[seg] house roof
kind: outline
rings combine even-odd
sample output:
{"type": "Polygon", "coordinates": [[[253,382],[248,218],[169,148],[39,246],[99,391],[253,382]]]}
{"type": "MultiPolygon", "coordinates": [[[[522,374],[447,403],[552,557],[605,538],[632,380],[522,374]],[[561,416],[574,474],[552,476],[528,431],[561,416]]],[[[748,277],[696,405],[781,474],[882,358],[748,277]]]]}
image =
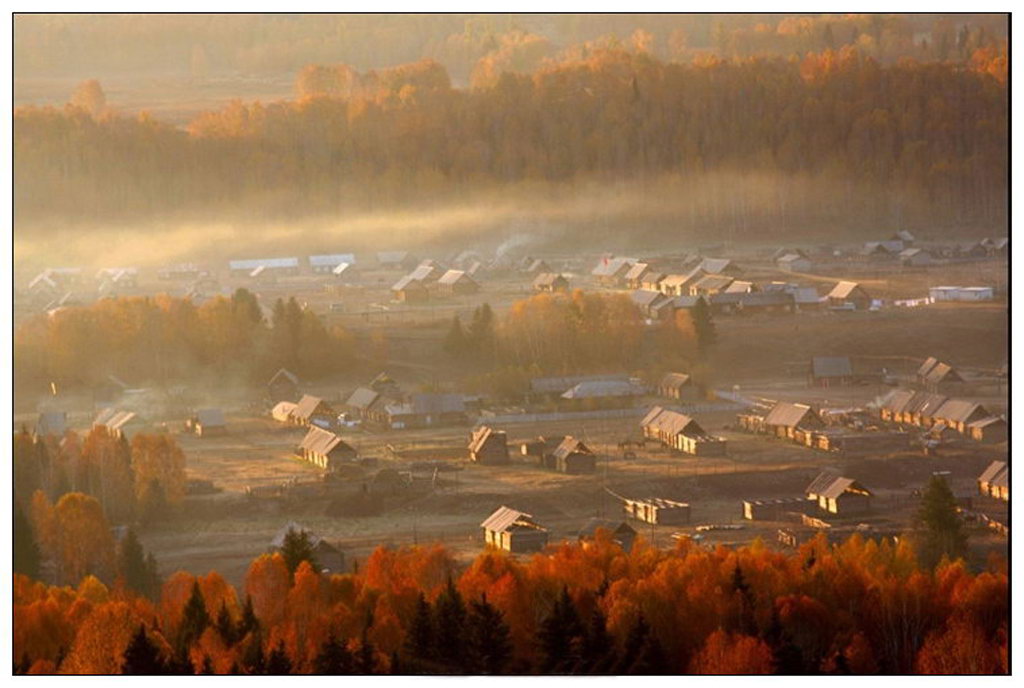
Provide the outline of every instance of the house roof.
{"type": "Polygon", "coordinates": [[[1005,426],[1007,422],[1003,418],[995,416],[990,416],[967,424],[972,428],[985,428],[994,425],[1000,424],[1005,426]]]}
{"type": "Polygon", "coordinates": [[[666,287],[672,289],[685,287],[709,273],[698,266],[683,274],[669,274],[662,280],[659,286],[666,287]]]}
{"type": "Polygon", "coordinates": [[[533,279],[533,286],[553,286],[558,280],[566,281],[564,277],[558,273],[544,272],[546,273],[540,273],[533,279]]]}
{"type": "Polygon", "coordinates": [[[311,267],[335,267],[342,264],[353,264],[356,262],[355,255],[351,253],[345,253],[341,254],[332,254],[312,255],[307,258],[311,267]]]}
{"type": "Polygon", "coordinates": [[[645,426],[651,423],[658,415],[666,411],[662,406],[653,406],[647,413],[641,421],[641,427],[645,426]]]}
{"type": "Polygon", "coordinates": [[[734,278],[725,275],[715,274],[707,274],[697,280],[690,285],[690,289],[703,290],[723,290],[733,282],[734,278]]]}
{"type": "Polygon", "coordinates": [[[953,382],[962,382],[963,379],[956,370],[947,364],[939,362],[925,375],[925,380],[930,383],[953,382]]]}
{"type": "Polygon", "coordinates": [[[332,269],[332,273],[336,275],[340,275],[352,268],[353,263],[343,262],[336,266],[332,269]]]}
{"type": "Polygon", "coordinates": [[[970,417],[979,411],[989,415],[986,409],[980,404],[966,400],[958,399],[948,399],[936,412],[936,417],[955,422],[967,422],[970,417]]]}
{"type": "Polygon", "coordinates": [[[794,253],[788,253],[776,259],[776,263],[785,263],[783,264],[793,263],[797,261],[806,261],[808,260],[806,256],[794,253]]]}
{"type": "Polygon", "coordinates": [[[372,389],[365,387],[360,387],[353,392],[346,401],[346,405],[356,408],[363,409],[369,408],[372,404],[376,402],[380,396],[378,392],[372,389]]]}
{"type": "Polygon", "coordinates": [[[722,273],[726,270],[731,269],[738,271],[738,267],[730,259],[718,258],[704,258],[700,264],[700,268],[708,273],[714,274],[718,274],[722,273]]]}
{"type": "Polygon", "coordinates": [[[304,394],[298,403],[293,413],[294,417],[304,420],[308,420],[321,404],[325,404],[322,398],[306,394],[304,394]]]}
{"type": "Polygon", "coordinates": [[[812,360],[812,373],[814,377],[819,378],[846,377],[853,375],[852,366],[849,357],[814,357],[812,360]]]}
{"type": "Polygon", "coordinates": [[[625,274],[623,279],[630,280],[637,280],[642,278],[646,272],[650,271],[650,265],[647,263],[639,262],[634,264],[633,264],[625,274]]]}
{"type": "Polygon", "coordinates": [[[940,362],[934,357],[928,357],[922,364],[919,368],[916,373],[917,376],[922,378],[926,376],[931,370],[935,366],[940,362]]]}
{"type": "Polygon", "coordinates": [[[858,283],[847,281],[839,281],[827,296],[830,298],[845,298],[850,296],[854,292],[858,290],[863,291],[858,283]]]}
{"type": "Polygon", "coordinates": [[[707,305],[707,300],[701,295],[681,295],[674,298],[672,302],[675,309],[687,309],[694,308],[701,300],[707,305]]]}
{"type": "Polygon", "coordinates": [[[299,261],[297,257],[281,257],[279,258],[245,259],[241,260],[233,260],[229,261],[229,268],[232,270],[242,270],[251,271],[259,267],[272,268],[290,268],[299,266],[299,261]]]}
{"type": "Polygon", "coordinates": [[[688,384],[692,384],[690,375],[684,373],[670,372],[663,376],[659,384],[660,387],[669,387],[678,388],[688,384]]]}
{"type": "Polygon", "coordinates": [[[504,431],[496,431],[488,426],[482,426],[471,432],[471,439],[467,449],[472,452],[477,452],[483,449],[486,444],[493,438],[497,438],[505,435],[504,431]]]}
{"type": "Polygon", "coordinates": [[[527,528],[545,531],[547,530],[536,523],[531,515],[505,506],[501,506],[482,523],[481,527],[487,530],[495,532],[504,532],[516,528],[527,528]]]}
{"type": "Polygon", "coordinates": [[[629,258],[617,257],[618,258],[602,259],[592,271],[591,274],[598,277],[613,276],[634,263],[629,258]]]}
{"type": "Polygon", "coordinates": [[[724,292],[710,295],[710,302],[715,305],[738,304],[746,307],[792,305],[796,302],[791,293],[774,291],[770,292],[730,293],[724,292]]]}
{"type": "Polygon", "coordinates": [[[589,381],[628,381],[628,376],[624,374],[606,374],[602,375],[578,376],[553,377],[533,378],[530,382],[531,391],[535,393],[561,393],[569,389],[582,382],[589,381]]]}
{"type": "Polygon", "coordinates": [[[377,252],[376,256],[378,264],[387,264],[402,263],[409,257],[409,253],[406,251],[386,251],[384,252],[377,252]]]}
{"type": "Polygon", "coordinates": [[[306,451],[325,456],[338,449],[354,453],[355,449],[343,441],[341,437],[334,433],[312,425],[299,446],[306,451]]]}
{"type": "Polygon", "coordinates": [[[583,454],[592,455],[593,453],[582,441],[571,436],[566,436],[552,452],[552,456],[564,459],[570,455],[578,453],[583,454]]]}
{"type": "Polygon", "coordinates": [[[197,422],[204,427],[224,427],[226,424],[223,412],[220,408],[206,408],[197,410],[194,417],[197,422]]]}
{"type": "Polygon", "coordinates": [[[880,402],[880,408],[886,409],[896,413],[902,413],[906,405],[914,395],[913,390],[896,389],[890,391],[880,402]]]}
{"type": "Polygon", "coordinates": [[[992,484],[994,480],[1002,474],[1008,475],[1008,465],[1006,462],[998,461],[992,461],[978,478],[979,483],[980,482],[992,484]]]}
{"type": "Polygon", "coordinates": [[[287,401],[281,401],[273,407],[271,414],[274,419],[281,422],[286,422],[295,410],[297,404],[287,401]]]}
{"type": "Polygon", "coordinates": [[[825,469],[815,477],[805,490],[805,493],[809,495],[817,495],[837,478],[840,477],[839,472],[833,469],[825,469]]]}
{"type": "Polygon", "coordinates": [[[438,280],[438,284],[443,285],[453,285],[459,282],[468,282],[473,284],[477,284],[465,271],[449,269],[438,280]]]}
{"type": "Polygon", "coordinates": [[[854,479],[844,477],[831,470],[825,470],[815,478],[805,491],[808,496],[813,497],[821,496],[834,499],[838,497],[845,492],[851,491],[864,493],[870,496],[870,492],[854,479]]]}
{"type": "Polygon", "coordinates": [[[724,293],[754,293],[755,289],[755,286],[753,282],[740,280],[732,280],[724,290],[724,293]]]}
{"type": "Polygon", "coordinates": [[[764,424],[772,426],[797,427],[808,415],[816,416],[815,412],[808,405],[790,402],[780,401],[773,407],[765,417],[764,424]]]}
{"type": "Polygon", "coordinates": [[[694,419],[687,415],[673,410],[664,410],[643,425],[650,426],[665,434],[672,436],[684,435],[692,437],[706,437],[707,433],[694,419]]]}
{"type": "Polygon", "coordinates": [[[421,281],[417,279],[411,274],[402,277],[391,287],[391,291],[422,290],[425,288],[421,281]]]}
{"type": "Polygon", "coordinates": [[[648,307],[654,303],[661,300],[668,299],[665,295],[658,291],[648,290],[636,290],[631,293],[631,299],[635,305],[642,307],[648,307]]]}
{"type": "Polygon", "coordinates": [[[563,393],[561,397],[565,399],[576,399],[608,397],[637,396],[644,391],[628,380],[595,380],[580,382],[563,393]]]}
{"type": "Polygon", "coordinates": [[[421,264],[411,271],[408,276],[416,281],[421,281],[430,279],[432,277],[436,278],[439,268],[433,265],[426,264],[428,265],[421,264]]]}
{"type": "Polygon", "coordinates": [[[906,230],[899,230],[893,234],[891,238],[894,240],[909,241],[914,241],[915,239],[914,235],[910,231],[906,230]]]}

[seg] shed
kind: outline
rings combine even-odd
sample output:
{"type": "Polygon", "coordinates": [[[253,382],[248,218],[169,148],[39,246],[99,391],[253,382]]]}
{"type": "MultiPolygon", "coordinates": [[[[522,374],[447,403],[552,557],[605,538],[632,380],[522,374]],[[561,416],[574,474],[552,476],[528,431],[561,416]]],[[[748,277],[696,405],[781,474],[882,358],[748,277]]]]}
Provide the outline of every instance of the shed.
{"type": "Polygon", "coordinates": [[[626,554],[630,552],[638,532],[626,522],[599,518],[591,518],[584,525],[577,534],[577,540],[585,545],[596,540],[598,530],[607,531],[612,542],[620,546],[626,554]]]}
{"type": "Polygon", "coordinates": [[[679,400],[693,400],[699,398],[699,392],[690,375],[685,373],[675,372],[669,372],[662,377],[658,385],[658,395],[667,398],[679,400]]]}
{"type": "Polygon", "coordinates": [[[829,513],[838,514],[861,514],[869,510],[872,493],[853,479],[844,477],[832,471],[824,471],[809,484],[805,491],[807,499],[817,502],[819,508],[829,513]]]}
{"type": "Polygon", "coordinates": [[[188,425],[190,430],[200,437],[223,435],[227,433],[226,421],[222,410],[218,408],[205,408],[203,409],[198,409],[190,419],[188,425]]]}
{"type": "Polygon", "coordinates": [[[464,271],[460,270],[448,270],[437,280],[436,287],[439,293],[447,295],[465,295],[477,293],[480,289],[480,285],[464,271]]]}
{"type": "Polygon", "coordinates": [[[560,472],[571,474],[582,474],[596,472],[596,456],[583,442],[571,436],[566,436],[547,458],[545,462],[548,467],[560,472]]]}
{"type": "Polygon", "coordinates": [[[312,425],[296,450],[296,455],[326,471],[333,471],[338,469],[343,463],[355,460],[358,454],[356,450],[335,433],[312,425]]]}
{"type": "Polygon", "coordinates": [[[779,437],[787,437],[792,439],[797,428],[805,429],[823,427],[824,424],[820,417],[809,405],[790,402],[780,401],[775,404],[769,412],[765,415],[763,423],[765,431],[779,437]]]}
{"type": "Polygon", "coordinates": [[[393,296],[396,301],[410,303],[427,301],[429,297],[428,291],[422,282],[410,274],[403,277],[396,282],[391,288],[393,296]]]}
{"type": "Polygon", "coordinates": [[[514,553],[538,551],[544,548],[548,541],[548,530],[534,521],[531,515],[502,505],[481,524],[484,532],[484,541],[488,545],[514,553]]]}
{"type": "Polygon", "coordinates": [[[335,573],[344,573],[345,557],[342,551],[311,531],[293,522],[290,522],[280,529],[271,541],[268,551],[272,553],[280,552],[284,545],[285,539],[289,531],[306,534],[312,547],[315,562],[320,572],[335,573]]]}
{"type": "Polygon", "coordinates": [[[979,492],[980,494],[1003,500],[1008,502],[1009,496],[1009,467],[1006,462],[998,461],[992,461],[977,479],[979,492]]]}
{"type": "Polygon", "coordinates": [[[507,441],[507,434],[503,431],[497,431],[488,426],[482,426],[471,432],[468,448],[470,459],[475,462],[483,464],[508,464],[509,456],[507,441]]]}
{"type": "Polygon", "coordinates": [[[839,281],[826,297],[831,306],[843,306],[848,303],[852,304],[858,310],[865,310],[869,308],[871,304],[871,297],[858,283],[847,281],[839,281]]]}
{"type": "Polygon", "coordinates": [[[283,401],[297,402],[301,394],[298,377],[286,369],[280,368],[272,377],[269,381],[267,386],[269,395],[271,402],[275,403],[283,401]]]}
{"type": "Polygon", "coordinates": [[[332,427],[337,419],[337,414],[330,404],[318,397],[306,394],[302,396],[291,415],[291,422],[300,425],[308,425],[315,424],[322,427],[332,427]]]}
{"type": "Polygon", "coordinates": [[[810,384],[822,387],[828,387],[836,385],[849,385],[854,379],[851,361],[849,357],[814,357],[811,362],[810,379],[810,384]]]}

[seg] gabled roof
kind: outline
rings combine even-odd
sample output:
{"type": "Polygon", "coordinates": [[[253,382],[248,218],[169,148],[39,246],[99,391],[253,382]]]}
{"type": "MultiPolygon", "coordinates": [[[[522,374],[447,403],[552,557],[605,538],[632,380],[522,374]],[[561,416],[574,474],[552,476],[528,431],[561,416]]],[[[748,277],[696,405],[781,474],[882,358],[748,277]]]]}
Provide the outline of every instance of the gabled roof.
{"type": "Polygon", "coordinates": [[[197,410],[194,417],[197,422],[204,427],[224,427],[226,424],[223,412],[220,408],[207,408],[197,410]]]}
{"type": "Polygon", "coordinates": [[[379,399],[380,395],[377,391],[366,387],[360,387],[353,392],[346,401],[346,405],[352,407],[360,409],[367,409],[379,399]]]}
{"type": "Polygon", "coordinates": [[[932,417],[939,411],[946,402],[947,398],[941,395],[936,394],[920,393],[912,398],[906,410],[909,412],[919,414],[926,417],[932,417]]]}
{"type": "Polygon", "coordinates": [[[871,495],[870,491],[853,479],[844,477],[830,471],[823,471],[808,487],[804,492],[810,497],[823,497],[833,499],[837,498],[844,493],[849,491],[871,495]]]}
{"type": "Polygon", "coordinates": [[[481,527],[489,531],[496,532],[504,532],[516,528],[527,528],[545,531],[547,530],[534,521],[531,515],[505,506],[501,506],[482,523],[481,527]]]}
{"type": "Polygon", "coordinates": [[[671,410],[664,410],[650,421],[644,424],[670,436],[684,435],[692,437],[706,437],[708,433],[692,418],[679,412],[671,410]]]}
{"type": "Polygon", "coordinates": [[[672,387],[676,388],[691,384],[692,385],[691,376],[685,373],[669,372],[663,376],[659,384],[660,387],[672,387]]]}
{"type": "Polygon", "coordinates": [[[447,270],[438,280],[438,285],[453,285],[459,282],[466,282],[476,284],[476,283],[465,271],[459,270],[447,270]]]}
{"type": "Polygon", "coordinates": [[[295,403],[287,401],[281,401],[273,407],[271,414],[274,419],[280,422],[285,422],[289,420],[296,407],[295,403]]]}
{"type": "Polygon", "coordinates": [[[689,285],[703,276],[709,274],[699,266],[683,274],[669,274],[661,281],[660,286],[672,289],[679,288],[683,288],[689,285]]]}
{"type": "Polygon", "coordinates": [[[917,376],[922,378],[926,376],[931,370],[935,366],[940,362],[934,357],[928,357],[922,364],[919,368],[916,373],[917,376]]]}
{"type": "Polygon", "coordinates": [[[848,298],[854,291],[859,290],[863,291],[858,283],[847,281],[839,281],[827,296],[830,298],[848,298]]]}
{"type": "Polygon", "coordinates": [[[978,478],[978,482],[990,483],[1001,474],[1008,474],[1008,463],[1001,461],[992,461],[978,478]]]}
{"type": "Polygon", "coordinates": [[[647,425],[654,421],[656,417],[667,410],[660,406],[653,406],[647,413],[641,421],[641,425],[642,427],[647,425]]]}
{"type": "Polygon", "coordinates": [[[801,255],[794,253],[788,253],[776,259],[777,263],[787,264],[796,262],[797,261],[807,261],[808,259],[805,255],[801,255]]]}
{"type": "Polygon", "coordinates": [[[341,254],[334,254],[312,255],[307,258],[311,267],[330,267],[334,268],[342,264],[354,264],[356,261],[354,254],[350,253],[345,253],[341,254]]]}
{"type": "Polygon", "coordinates": [[[631,299],[636,306],[644,307],[648,307],[656,302],[669,298],[659,291],[647,290],[636,290],[631,293],[631,299]]]}
{"type": "Polygon", "coordinates": [[[925,380],[930,383],[953,382],[963,382],[963,379],[956,370],[947,364],[940,362],[933,366],[929,372],[925,375],[925,380]]]}
{"type": "Polygon", "coordinates": [[[571,436],[566,436],[556,448],[552,452],[552,456],[564,459],[570,455],[578,453],[592,455],[593,453],[583,442],[571,436]]]}
{"type": "Polygon", "coordinates": [[[618,258],[602,259],[590,274],[599,277],[613,276],[634,263],[629,258],[617,257],[618,258]]]}
{"type": "Polygon", "coordinates": [[[805,490],[805,493],[809,495],[817,495],[835,480],[840,477],[839,472],[833,469],[825,469],[815,477],[805,490]]]}
{"type": "Polygon", "coordinates": [[[391,291],[396,291],[417,290],[421,291],[425,288],[421,281],[410,274],[402,277],[391,287],[391,291]]]}
{"type": "Polygon", "coordinates": [[[848,377],[853,375],[851,360],[847,357],[814,357],[812,360],[812,372],[813,376],[819,378],[848,377]]]}
{"type": "Polygon", "coordinates": [[[644,391],[628,380],[609,380],[605,381],[597,380],[579,382],[560,396],[565,399],[577,399],[603,397],[637,396],[644,391]]]}
{"type": "Polygon", "coordinates": [[[986,415],[990,415],[984,407],[979,403],[958,399],[948,399],[935,414],[938,418],[955,422],[967,422],[970,417],[979,411],[983,412],[986,415]]]}
{"type": "Polygon", "coordinates": [[[558,273],[553,273],[547,272],[545,273],[539,273],[533,281],[533,286],[553,286],[558,280],[568,281],[558,273]]]}
{"type": "Polygon", "coordinates": [[[882,400],[880,404],[880,408],[886,409],[896,413],[902,413],[914,394],[913,390],[900,389],[896,389],[890,391],[882,400]]]}
{"type": "Polygon", "coordinates": [[[1004,418],[995,416],[991,416],[969,423],[968,427],[982,429],[994,425],[1000,424],[1005,426],[1007,424],[1004,418]]]}
{"type": "Polygon", "coordinates": [[[533,378],[530,382],[531,392],[536,393],[561,393],[582,382],[587,381],[603,381],[614,380],[628,381],[628,376],[624,374],[605,374],[601,375],[550,377],[533,378]]]}
{"type": "Polygon", "coordinates": [[[915,239],[914,235],[910,231],[906,230],[899,230],[893,234],[891,238],[892,240],[907,241],[914,241],[915,239]]]}
{"type": "Polygon", "coordinates": [[[281,368],[275,373],[269,381],[267,385],[272,385],[276,383],[281,379],[283,379],[297,385],[299,381],[296,376],[285,368],[281,368]]]}
{"type": "Polygon", "coordinates": [[[755,293],[755,286],[753,282],[740,280],[732,280],[723,291],[725,293],[755,293]]]}
{"type": "Polygon", "coordinates": [[[603,528],[611,532],[613,537],[618,534],[623,534],[629,536],[634,536],[638,533],[634,528],[624,521],[617,521],[595,517],[588,520],[580,530],[577,536],[579,538],[592,538],[596,535],[596,531],[603,528]]]}
{"type": "Polygon", "coordinates": [[[341,437],[334,433],[312,425],[299,445],[301,449],[317,454],[325,456],[338,449],[354,453],[356,451],[349,445],[343,441],[341,437]]]}
{"type": "Polygon", "coordinates": [[[764,422],[767,425],[789,427],[797,427],[809,415],[816,417],[817,414],[808,405],[790,402],[780,401],[773,407],[765,417],[764,422]]]}
{"type": "Polygon", "coordinates": [[[650,268],[649,263],[634,263],[624,276],[624,279],[629,280],[637,280],[642,278],[646,272],[648,272],[650,268]]]}
{"type": "Polygon", "coordinates": [[[715,274],[720,274],[729,269],[739,271],[739,268],[730,259],[718,258],[704,258],[700,265],[701,269],[708,273],[715,274]]]}
{"type": "Polygon", "coordinates": [[[436,277],[440,269],[433,265],[427,265],[421,264],[411,271],[408,276],[416,281],[421,281],[430,279],[432,277],[436,277]]]}
{"type": "Polygon", "coordinates": [[[672,302],[674,307],[677,309],[687,309],[694,308],[701,300],[707,305],[707,299],[705,299],[703,295],[681,295],[674,298],[672,302]]]}
{"type": "Polygon", "coordinates": [[[306,394],[299,401],[293,414],[294,417],[304,420],[308,420],[321,404],[325,404],[322,398],[306,394]]]}
{"type": "Polygon", "coordinates": [[[702,290],[714,290],[719,291],[723,290],[733,282],[734,278],[725,275],[715,274],[708,274],[693,282],[690,286],[691,289],[702,290]]]}
{"type": "Polygon", "coordinates": [[[471,440],[468,446],[469,451],[473,452],[477,452],[483,449],[486,444],[493,438],[497,438],[505,435],[504,431],[496,431],[488,426],[482,426],[471,433],[471,440]]]}

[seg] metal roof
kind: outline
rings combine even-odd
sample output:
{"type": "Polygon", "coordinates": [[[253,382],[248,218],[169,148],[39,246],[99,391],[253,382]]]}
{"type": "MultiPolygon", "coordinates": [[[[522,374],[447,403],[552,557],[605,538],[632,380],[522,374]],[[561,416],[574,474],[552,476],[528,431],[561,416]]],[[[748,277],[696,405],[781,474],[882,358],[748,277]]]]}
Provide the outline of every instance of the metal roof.
{"type": "Polygon", "coordinates": [[[312,425],[300,444],[300,448],[319,455],[326,456],[337,449],[346,450],[353,453],[356,451],[349,445],[343,441],[341,437],[334,433],[312,425]]]}
{"type": "Polygon", "coordinates": [[[561,393],[569,389],[582,382],[589,381],[628,381],[628,376],[624,374],[605,374],[601,375],[577,376],[533,378],[530,382],[531,391],[535,393],[561,393]]]}
{"type": "Polygon", "coordinates": [[[860,289],[860,285],[856,282],[844,281],[839,281],[827,296],[830,298],[847,298],[856,290],[860,289]]]}
{"type": "Polygon", "coordinates": [[[465,271],[449,269],[438,280],[438,284],[445,285],[453,285],[461,281],[467,281],[475,284],[475,282],[465,271]]]}
{"type": "Polygon", "coordinates": [[[411,271],[408,276],[414,280],[421,281],[429,279],[436,274],[439,270],[435,265],[425,265],[421,264],[411,271]]]}
{"type": "Polygon", "coordinates": [[[298,403],[293,413],[293,416],[302,420],[308,420],[316,411],[319,406],[324,403],[323,399],[312,395],[304,394],[298,403]]]}
{"type": "Polygon", "coordinates": [[[660,432],[672,436],[685,435],[691,437],[707,437],[707,433],[694,419],[689,416],[674,410],[664,410],[649,421],[643,424],[654,428],[660,432]]]}
{"type": "Polygon", "coordinates": [[[796,427],[809,415],[816,416],[810,406],[803,404],[781,401],[773,407],[765,417],[764,421],[765,425],[773,426],[796,427]]]}
{"type": "Polygon", "coordinates": [[[594,454],[582,441],[571,436],[565,436],[556,448],[551,452],[554,457],[564,459],[570,455],[578,453],[589,455],[594,454]]]}
{"type": "Polygon", "coordinates": [[[271,258],[251,259],[233,260],[229,261],[229,269],[234,270],[245,270],[250,271],[256,268],[263,266],[267,268],[297,268],[300,260],[296,257],[282,257],[280,258],[271,258]]]}
{"type": "Polygon", "coordinates": [[[667,297],[659,291],[647,290],[636,290],[631,293],[631,299],[636,306],[647,307],[654,303],[667,297]]]}
{"type": "Polygon", "coordinates": [[[849,357],[814,357],[812,360],[812,373],[814,377],[819,378],[846,377],[853,375],[852,366],[849,357]]]}
{"type": "Polygon", "coordinates": [[[563,393],[561,397],[565,399],[578,399],[604,397],[612,397],[635,396],[642,394],[644,390],[628,380],[595,380],[580,382],[563,393]]]}
{"type": "Polygon", "coordinates": [[[391,287],[391,291],[417,290],[421,290],[425,288],[421,282],[412,275],[408,274],[400,279],[391,287]]]}
{"type": "Polygon", "coordinates": [[[344,253],[342,254],[332,254],[312,255],[308,257],[308,262],[311,267],[335,267],[343,263],[352,264],[356,262],[354,253],[344,253]]]}
{"type": "Polygon", "coordinates": [[[360,387],[353,392],[346,401],[346,405],[360,409],[366,409],[376,402],[380,396],[378,392],[372,389],[365,387],[360,387]]]}

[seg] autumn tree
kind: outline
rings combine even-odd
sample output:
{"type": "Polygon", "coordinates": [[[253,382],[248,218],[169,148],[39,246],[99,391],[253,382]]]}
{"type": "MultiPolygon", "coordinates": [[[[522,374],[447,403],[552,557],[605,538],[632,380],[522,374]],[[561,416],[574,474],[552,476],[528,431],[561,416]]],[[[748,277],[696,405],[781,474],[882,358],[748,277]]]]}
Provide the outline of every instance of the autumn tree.
{"type": "Polygon", "coordinates": [[[14,528],[13,537],[13,570],[17,573],[23,574],[32,578],[38,578],[40,570],[40,554],[31,523],[16,500],[13,521],[14,528]]]}
{"type": "Polygon", "coordinates": [[[98,80],[94,79],[90,79],[80,83],[72,95],[70,101],[71,105],[82,109],[94,117],[100,116],[106,107],[106,96],[98,80]]]}
{"type": "Polygon", "coordinates": [[[114,563],[114,543],[110,528],[99,503],[95,498],[79,493],[68,493],[59,500],[53,510],[53,527],[54,547],[57,558],[59,578],[68,583],[76,583],[90,573],[109,579],[114,563]]]}

